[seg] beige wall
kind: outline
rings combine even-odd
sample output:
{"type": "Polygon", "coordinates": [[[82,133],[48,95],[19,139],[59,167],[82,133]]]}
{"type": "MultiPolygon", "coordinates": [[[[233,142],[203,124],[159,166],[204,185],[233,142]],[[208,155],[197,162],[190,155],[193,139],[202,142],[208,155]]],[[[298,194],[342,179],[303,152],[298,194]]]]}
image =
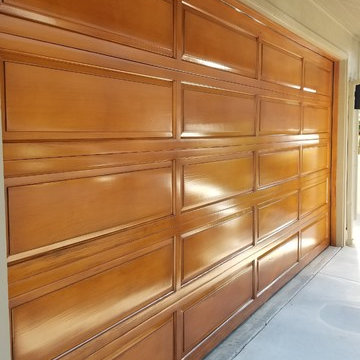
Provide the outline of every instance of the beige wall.
{"type": "MultiPolygon", "coordinates": [[[[9,322],[8,301],[7,270],[6,253],[7,255],[6,246],[6,236],[5,217],[1,215],[0,220],[0,360],[10,360],[10,340],[9,322]]],[[[4,192],[0,190],[0,213],[5,215],[5,207],[4,192]]],[[[4,189],[3,172],[3,168],[0,164],[0,189],[4,189]]],[[[2,154],[2,145],[0,140],[0,160],[2,165],[3,152],[2,154]]],[[[0,126],[0,133],[1,131],[1,124],[0,126]]],[[[2,123],[0,120],[0,124],[2,123]]]]}

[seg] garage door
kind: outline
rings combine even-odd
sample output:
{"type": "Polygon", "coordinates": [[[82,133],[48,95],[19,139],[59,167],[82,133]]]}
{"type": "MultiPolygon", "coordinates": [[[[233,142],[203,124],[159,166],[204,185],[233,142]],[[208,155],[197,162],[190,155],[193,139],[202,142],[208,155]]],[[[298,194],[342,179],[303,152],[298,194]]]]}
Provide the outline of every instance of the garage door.
{"type": "Polygon", "coordinates": [[[10,308],[13,360],[76,359],[158,360],[200,359],[312,259],[329,245],[330,226],[331,135],[334,62],[318,50],[233,0],[198,0],[176,1],[165,0],[79,1],[5,0],[0,5],[1,104],[3,128],[10,308]]]}

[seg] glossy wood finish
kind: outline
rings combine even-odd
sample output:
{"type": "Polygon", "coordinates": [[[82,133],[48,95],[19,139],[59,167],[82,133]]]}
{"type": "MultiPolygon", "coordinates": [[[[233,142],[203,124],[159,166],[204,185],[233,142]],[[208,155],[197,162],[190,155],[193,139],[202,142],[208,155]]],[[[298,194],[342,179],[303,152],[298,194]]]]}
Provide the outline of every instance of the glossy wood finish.
{"type": "Polygon", "coordinates": [[[303,173],[308,173],[320,170],[328,167],[328,150],[327,146],[318,146],[314,147],[303,147],[303,165],[302,169],[303,173]]]}
{"type": "Polygon", "coordinates": [[[164,319],[154,321],[154,320],[147,321],[109,344],[98,351],[88,356],[89,360],[101,359],[132,360],[136,360],[143,357],[146,354],[156,354],[156,358],[160,360],[170,360],[174,359],[174,328],[175,322],[173,313],[171,316],[164,319]]]}
{"type": "Polygon", "coordinates": [[[257,43],[256,38],[237,30],[217,22],[213,21],[198,13],[194,13],[193,11],[185,10],[184,17],[184,52],[183,59],[227,71],[231,71],[253,77],[256,75],[257,59],[257,43]]]}
{"type": "Polygon", "coordinates": [[[184,114],[183,131],[183,136],[227,136],[254,135],[255,130],[256,112],[256,103],[255,96],[239,93],[226,91],[219,89],[208,88],[185,85],[183,89],[184,114]]]}
{"type": "Polygon", "coordinates": [[[27,131],[38,132],[81,132],[83,137],[90,132],[105,132],[110,133],[112,137],[125,137],[145,134],[149,137],[172,137],[172,83],[156,79],[152,80],[126,74],[118,74],[119,78],[100,77],[93,74],[85,74],[12,63],[5,63],[6,93],[6,131],[11,132],[27,131]]]}
{"type": "Polygon", "coordinates": [[[322,239],[328,238],[328,218],[324,217],[301,231],[301,256],[304,256],[312,250],[318,246],[322,239]]]}
{"type": "Polygon", "coordinates": [[[265,204],[260,204],[258,212],[258,233],[260,238],[294,221],[298,218],[298,194],[297,193],[290,195],[265,204]]]}
{"type": "Polygon", "coordinates": [[[264,98],[266,99],[261,99],[260,110],[260,133],[265,134],[285,134],[292,133],[297,134],[300,130],[301,114],[301,110],[300,103],[297,102],[283,101],[275,99],[268,99],[264,98]]]}
{"type": "Polygon", "coordinates": [[[328,202],[328,181],[327,181],[305,188],[301,192],[301,209],[300,211],[302,215],[306,214],[323,205],[328,202]]]}
{"type": "Polygon", "coordinates": [[[189,0],[185,1],[155,0],[88,2],[46,2],[42,0],[7,0],[0,3],[0,46],[1,108],[7,211],[9,294],[14,359],[129,360],[145,357],[163,360],[198,360],[329,244],[330,210],[333,206],[334,157],[330,157],[336,144],[332,118],[333,59],[234,0],[189,0]]]}
{"type": "Polygon", "coordinates": [[[184,353],[189,350],[220,325],[236,311],[252,299],[253,293],[252,289],[253,279],[253,274],[252,267],[249,266],[244,269],[239,270],[240,275],[229,283],[214,292],[199,300],[189,308],[184,310],[183,316],[184,318],[184,329],[185,333],[184,340],[184,353]],[[223,299],[227,299],[226,303],[223,299]]]}
{"type": "Polygon", "coordinates": [[[222,160],[203,163],[198,163],[185,165],[183,171],[183,181],[184,207],[194,206],[209,203],[209,202],[225,198],[248,191],[252,190],[253,186],[254,172],[253,157],[247,156],[238,159],[222,160]]]}
{"type": "Polygon", "coordinates": [[[303,123],[303,133],[316,133],[329,132],[330,126],[330,118],[329,109],[315,106],[307,105],[309,106],[304,106],[303,113],[304,118],[303,123]]]}
{"type": "Polygon", "coordinates": [[[183,279],[185,281],[204,271],[209,267],[214,265],[223,260],[228,256],[253,245],[253,212],[247,212],[219,224],[211,225],[209,227],[199,231],[182,236],[182,249],[183,279]]]}
{"type": "Polygon", "coordinates": [[[298,251],[299,247],[298,236],[288,239],[283,243],[273,249],[269,252],[258,258],[258,291],[261,292],[266,288],[275,280],[276,280],[294,265],[298,260],[298,251]]]}
{"type": "Polygon", "coordinates": [[[169,241],[165,246],[101,273],[17,307],[12,312],[12,319],[15,339],[14,344],[14,357],[20,359],[51,358],[94,335],[101,329],[124,317],[135,310],[171,291],[172,287],[173,249],[169,241]],[[66,341],[59,343],[58,340],[65,328],[68,335],[66,341]],[[40,342],[32,342],[33,337],[44,340],[40,342]],[[31,323],[25,321],[31,313],[31,323]],[[95,315],[98,321],[93,321],[95,315]],[[47,331],[52,328],[51,334],[47,331]]]}
{"type": "Polygon", "coordinates": [[[321,94],[330,95],[332,92],[332,74],[331,69],[327,69],[317,65],[309,62],[305,62],[304,73],[304,85],[308,90],[317,92],[321,94]]]}
{"type": "Polygon", "coordinates": [[[163,217],[172,213],[171,180],[171,167],[151,170],[99,176],[12,187],[8,188],[9,220],[9,234],[10,254],[21,252],[100,230],[142,222],[151,219],[163,217]],[[152,192],[146,191],[150,186],[154,188],[152,192]],[[68,209],[76,209],[76,213],[66,210],[68,209]],[[21,223],[21,228],[17,225],[21,223]],[[131,202],[132,206],[127,205],[131,202]]]}
{"type": "Polygon", "coordinates": [[[173,7],[171,1],[163,0],[127,0],[119,2],[115,0],[106,0],[100,8],[96,0],[71,2],[73,1],[57,2],[50,2],[43,0],[5,0],[4,3],[35,12],[40,15],[50,15],[41,17],[42,20],[49,21],[52,16],[56,18],[60,25],[66,28],[75,29],[93,36],[122,42],[128,45],[133,45],[167,54],[171,54],[173,47],[173,7]],[[149,12],[153,13],[151,17],[147,16],[149,12]]]}
{"type": "Polygon", "coordinates": [[[259,185],[262,186],[268,185],[283,180],[298,176],[299,172],[299,149],[291,149],[293,150],[280,151],[269,153],[259,153],[259,172],[260,176],[259,181],[259,185]]]}
{"type": "Polygon", "coordinates": [[[262,71],[261,75],[262,79],[273,82],[281,83],[295,88],[301,88],[302,79],[302,62],[301,58],[281,49],[268,44],[263,44],[262,49],[262,71]]]}
{"type": "Polygon", "coordinates": [[[173,322],[168,322],[139,342],[128,349],[123,353],[113,358],[115,360],[136,360],[144,356],[144,354],[156,354],[156,358],[160,360],[166,360],[173,359],[174,351],[173,337],[170,335],[174,332],[173,326],[173,322]]]}

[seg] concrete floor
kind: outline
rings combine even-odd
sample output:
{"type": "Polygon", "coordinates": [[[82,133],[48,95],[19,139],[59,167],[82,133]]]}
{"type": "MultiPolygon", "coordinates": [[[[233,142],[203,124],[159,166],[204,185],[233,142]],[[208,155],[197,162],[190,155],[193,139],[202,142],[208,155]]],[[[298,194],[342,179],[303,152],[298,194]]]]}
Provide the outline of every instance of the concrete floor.
{"type": "Polygon", "coordinates": [[[306,268],[285,287],[247,321],[206,358],[206,360],[313,360],[360,360],[360,247],[345,247],[339,251],[335,248],[329,248],[323,259],[320,257],[306,268]],[[308,281],[300,285],[307,277],[308,281]]]}

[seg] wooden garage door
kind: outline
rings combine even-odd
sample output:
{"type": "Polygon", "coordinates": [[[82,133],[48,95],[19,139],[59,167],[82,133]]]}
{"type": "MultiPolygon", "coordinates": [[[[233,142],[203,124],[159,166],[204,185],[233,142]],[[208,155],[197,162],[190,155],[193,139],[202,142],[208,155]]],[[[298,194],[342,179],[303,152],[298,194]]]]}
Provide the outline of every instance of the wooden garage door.
{"type": "Polygon", "coordinates": [[[85,1],[3,0],[0,6],[1,103],[7,212],[7,235],[13,360],[82,359],[128,360],[133,359],[165,360],[199,359],[329,244],[333,62],[318,50],[233,0],[192,0],[182,1],[159,0],[85,1]]]}

